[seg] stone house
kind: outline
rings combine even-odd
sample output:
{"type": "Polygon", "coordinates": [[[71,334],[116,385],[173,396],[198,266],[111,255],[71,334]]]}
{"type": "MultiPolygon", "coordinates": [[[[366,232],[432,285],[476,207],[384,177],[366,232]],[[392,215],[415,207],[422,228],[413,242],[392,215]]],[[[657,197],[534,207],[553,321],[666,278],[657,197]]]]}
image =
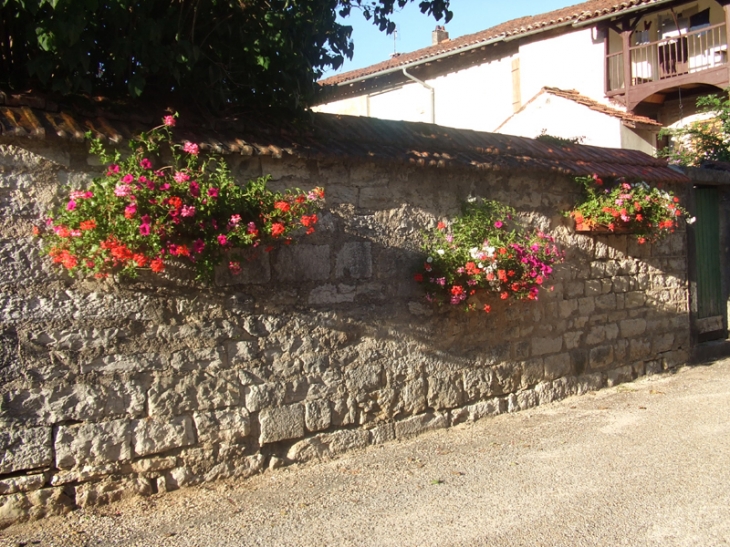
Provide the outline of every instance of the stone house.
{"type": "Polygon", "coordinates": [[[239,182],[270,173],[275,188],[324,186],[328,202],[317,232],[301,243],[252,257],[240,278],[221,274],[211,287],[171,277],[142,277],[134,281],[72,279],[51,267],[30,230],[60,198],[64,185],[78,188],[104,171],[83,143],[86,130],[114,145],[157,123],[159,116],[115,114],[92,107],[73,110],[33,97],[3,96],[0,110],[0,525],[136,495],[147,495],[219,478],[242,477],[291,462],[320,458],[504,412],[510,412],[626,381],[688,362],[693,341],[686,233],[682,228],[658,244],[640,246],[629,235],[577,235],[563,214],[580,193],[574,175],[625,176],[665,184],[686,199],[691,178],[638,151],[581,146],[554,147],[531,139],[416,123],[315,113],[310,127],[243,120],[208,124],[180,121],[176,135],[225,156],[239,182]],[[534,302],[496,302],[492,314],[472,314],[429,306],[411,274],[422,261],[419,231],[455,214],[469,195],[497,199],[514,207],[525,221],[555,235],[567,258],[555,271],[553,288],[534,302]]]}
{"type": "Polygon", "coordinates": [[[433,45],[364,68],[332,76],[322,81],[323,91],[318,111],[344,114],[436,123],[441,125],[524,136],[534,138],[544,131],[551,135],[566,138],[583,137],[586,145],[642,150],[651,155],[666,143],[656,141],[661,127],[675,127],[696,119],[696,97],[728,87],[728,2],[724,0],[591,0],[565,8],[509,21],[476,33],[452,38],[441,28],[433,32],[433,45]]]}

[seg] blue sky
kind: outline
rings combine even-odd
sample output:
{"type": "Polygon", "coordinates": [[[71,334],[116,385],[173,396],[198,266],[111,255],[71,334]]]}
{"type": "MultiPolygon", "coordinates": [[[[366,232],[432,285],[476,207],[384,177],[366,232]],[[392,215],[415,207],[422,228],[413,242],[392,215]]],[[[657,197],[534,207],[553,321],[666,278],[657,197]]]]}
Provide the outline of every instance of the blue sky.
{"type": "MultiPolygon", "coordinates": [[[[377,63],[387,59],[393,52],[406,53],[431,45],[431,33],[437,24],[444,24],[421,13],[418,7],[419,0],[415,0],[392,17],[398,28],[398,34],[396,39],[381,32],[354,9],[351,16],[341,22],[352,26],[355,51],[352,61],[346,60],[343,66],[337,71],[329,71],[325,77],[377,63]]],[[[546,12],[579,3],[582,0],[451,0],[451,6],[454,16],[446,28],[452,38],[480,31],[506,21],[527,15],[533,15],[546,12]]]]}

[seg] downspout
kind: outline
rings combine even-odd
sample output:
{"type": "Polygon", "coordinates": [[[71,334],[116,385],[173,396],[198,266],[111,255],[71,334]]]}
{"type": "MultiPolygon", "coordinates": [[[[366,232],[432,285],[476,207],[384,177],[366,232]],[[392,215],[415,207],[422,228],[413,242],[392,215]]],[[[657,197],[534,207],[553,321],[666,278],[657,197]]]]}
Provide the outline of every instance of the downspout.
{"type": "Polygon", "coordinates": [[[402,71],[403,75],[409,79],[419,84],[428,90],[429,90],[431,97],[431,123],[435,124],[436,120],[435,119],[435,89],[423,81],[415,77],[407,72],[406,68],[403,68],[402,71]]]}

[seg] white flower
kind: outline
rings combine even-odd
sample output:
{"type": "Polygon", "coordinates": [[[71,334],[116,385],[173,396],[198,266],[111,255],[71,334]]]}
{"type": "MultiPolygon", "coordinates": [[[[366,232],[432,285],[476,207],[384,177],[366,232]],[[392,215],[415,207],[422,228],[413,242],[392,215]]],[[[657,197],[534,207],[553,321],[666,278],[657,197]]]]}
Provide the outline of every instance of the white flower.
{"type": "Polygon", "coordinates": [[[469,253],[470,255],[473,259],[477,259],[478,254],[479,250],[477,247],[474,247],[469,249],[469,253]]]}
{"type": "Polygon", "coordinates": [[[426,260],[427,263],[431,263],[433,262],[433,258],[429,256],[426,260]]]}
{"type": "Polygon", "coordinates": [[[483,263],[479,262],[478,265],[479,268],[481,269],[485,268],[484,267],[483,263]]]}
{"type": "Polygon", "coordinates": [[[690,225],[695,223],[697,219],[694,216],[686,220],[686,223],[690,225]]]}
{"type": "Polygon", "coordinates": [[[445,252],[443,249],[439,249],[435,252],[441,256],[443,256],[445,252]]]}
{"type": "Polygon", "coordinates": [[[468,202],[470,203],[474,203],[476,201],[476,197],[470,196],[467,199],[468,202]]]}

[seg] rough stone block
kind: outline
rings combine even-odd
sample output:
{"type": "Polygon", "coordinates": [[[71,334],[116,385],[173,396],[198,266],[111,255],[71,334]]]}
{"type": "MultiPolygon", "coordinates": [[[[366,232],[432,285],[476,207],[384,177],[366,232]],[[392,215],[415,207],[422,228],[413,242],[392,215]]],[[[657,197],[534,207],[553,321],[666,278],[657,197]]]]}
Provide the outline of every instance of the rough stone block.
{"type": "Polygon", "coordinates": [[[22,492],[27,492],[37,490],[44,486],[46,483],[48,478],[49,472],[42,473],[12,477],[8,477],[0,479],[0,495],[7,495],[22,492]]]}
{"type": "Polygon", "coordinates": [[[393,423],[386,423],[375,427],[370,430],[371,440],[372,444],[380,444],[391,441],[395,439],[395,429],[393,423]]]}
{"type": "Polygon", "coordinates": [[[610,367],[614,361],[614,350],[612,346],[598,346],[590,350],[589,359],[589,365],[592,370],[601,370],[610,367]]]}
{"type": "Polygon", "coordinates": [[[585,341],[586,345],[593,345],[598,344],[602,342],[606,339],[606,331],[604,325],[594,325],[591,329],[586,336],[585,341]]]}
{"type": "Polygon", "coordinates": [[[448,414],[434,413],[426,413],[402,420],[395,423],[395,432],[396,438],[400,439],[415,436],[428,431],[445,428],[449,426],[449,418],[448,414]]]}
{"type": "Polygon", "coordinates": [[[606,294],[595,298],[595,305],[598,310],[609,310],[616,309],[616,295],[612,293],[606,294]]]}
{"type": "Polygon", "coordinates": [[[428,389],[427,400],[429,408],[440,409],[444,409],[457,407],[464,403],[464,393],[461,373],[455,372],[439,371],[428,377],[428,389]]]}
{"type": "Polygon", "coordinates": [[[133,437],[133,445],[134,455],[138,457],[144,456],[195,444],[195,433],[192,421],[189,416],[179,416],[171,418],[149,418],[135,421],[133,425],[134,430],[133,437]]]}
{"type": "Polygon", "coordinates": [[[542,358],[536,358],[522,363],[521,384],[523,388],[526,388],[536,384],[542,381],[544,377],[544,363],[542,358]]]}
{"type": "Polygon", "coordinates": [[[56,456],[56,466],[60,468],[70,468],[80,465],[91,464],[95,465],[132,459],[132,434],[131,423],[126,420],[113,420],[106,422],[74,425],[68,426],[59,426],[54,445],[56,456]]]}
{"type": "Polygon", "coordinates": [[[327,400],[317,400],[313,401],[309,401],[305,403],[305,425],[307,430],[311,432],[321,431],[330,427],[332,418],[332,414],[329,401],[327,400]]]}
{"type": "Polygon", "coordinates": [[[268,407],[274,407],[283,405],[286,393],[286,389],[285,385],[280,383],[271,382],[262,384],[252,385],[249,386],[245,397],[246,407],[250,412],[256,412],[268,407]]]}
{"type": "Polygon", "coordinates": [[[100,479],[113,474],[119,474],[125,472],[129,472],[129,468],[122,467],[130,464],[116,462],[99,465],[86,465],[66,470],[60,470],[54,473],[50,480],[51,486],[58,486],[71,483],[75,483],[86,482],[100,479]]]}
{"type": "Polygon", "coordinates": [[[264,444],[285,440],[303,437],[305,433],[305,410],[303,404],[294,404],[280,407],[270,408],[266,408],[261,411],[259,415],[260,427],[260,436],[259,443],[264,444]]]}
{"type": "Polygon", "coordinates": [[[583,298],[578,298],[578,312],[581,317],[587,317],[591,315],[595,310],[595,297],[587,297],[583,298]]]}
{"type": "Polygon", "coordinates": [[[620,322],[621,335],[626,338],[633,338],[642,335],[646,331],[647,323],[645,319],[638,318],[640,319],[628,319],[620,322]]]}
{"type": "Polygon", "coordinates": [[[341,303],[354,302],[357,292],[357,287],[343,284],[336,285],[330,284],[326,284],[312,290],[309,295],[308,303],[314,305],[337,304],[341,303]]]}
{"type": "Polygon", "coordinates": [[[330,279],[330,245],[312,245],[302,244],[282,247],[278,252],[274,269],[278,281],[296,281],[301,280],[318,281],[330,279]]]}
{"type": "Polygon", "coordinates": [[[517,393],[517,404],[520,410],[525,410],[536,406],[539,404],[539,400],[538,395],[534,389],[530,389],[517,393]]]}
{"type": "Polygon", "coordinates": [[[173,456],[167,457],[159,457],[143,458],[132,463],[132,470],[137,473],[151,473],[170,470],[174,468],[177,464],[177,458],[173,456]]]}
{"type": "Polygon", "coordinates": [[[193,417],[198,435],[198,442],[203,443],[224,443],[233,444],[242,442],[245,437],[248,436],[251,430],[249,412],[243,408],[233,408],[219,411],[194,413],[193,417]]]}
{"type": "Polygon", "coordinates": [[[606,374],[607,382],[607,387],[612,387],[619,384],[633,381],[634,378],[633,373],[633,368],[630,364],[607,372],[606,374]]]}
{"type": "Polygon", "coordinates": [[[485,401],[481,401],[467,407],[469,414],[469,418],[472,422],[488,416],[492,416],[500,414],[506,411],[506,407],[504,406],[505,400],[500,398],[495,398],[485,401]]]}
{"type": "Polygon", "coordinates": [[[537,356],[558,352],[562,349],[563,341],[562,336],[556,336],[558,337],[532,338],[532,355],[537,356]]]}
{"type": "Polygon", "coordinates": [[[662,335],[654,335],[651,340],[652,342],[652,351],[657,354],[669,351],[672,349],[675,341],[675,335],[671,333],[667,333],[662,335]]]}
{"type": "Polygon", "coordinates": [[[172,374],[158,377],[148,391],[149,403],[149,413],[153,416],[173,416],[198,410],[213,410],[241,405],[243,398],[243,388],[240,382],[238,372],[234,370],[224,370],[213,373],[209,371],[200,371],[190,374],[172,374]]]}
{"type": "Polygon", "coordinates": [[[30,427],[28,428],[10,428],[0,432],[0,474],[12,473],[19,471],[40,468],[49,466],[53,463],[51,429],[50,427],[30,427]]]}
{"type": "Polygon", "coordinates": [[[601,280],[595,279],[593,280],[589,280],[585,282],[585,287],[584,294],[587,296],[597,296],[603,294],[601,280]]]}
{"type": "Polygon", "coordinates": [[[258,357],[259,353],[258,343],[255,341],[243,341],[239,342],[232,342],[227,345],[228,358],[231,366],[237,366],[248,363],[252,360],[258,357]]]}
{"type": "Polygon", "coordinates": [[[350,450],[364,448],[370,444],[370,432],[366,430],[345,430],[327,434],[321,434],[305,439],[294,444],[289,450],[287,454],[287,459],[291,461],[300,462],[315,459],[326,459],[334,455],[350,450]]]}
{"type": "Polygon", "coordinates": [[[631,278],[628,276],[617,276],[613,278],[613,291],[617,293],[627,293],[630,289],[630,284],[631,278]]]}
{"type": "Polygon", "coordinates": [[[347,242],[337,254],[335,268],[335,275],[337,278],[348,277],[354,279],[364,279],[371,278],[373,274],[372,263],[371,242],[347,242]]]}
{"type": "Polygon", "coordinates": [[[150,481],[142,477],[130,478],[115,478],[110,477],[100,481],[83,483],[76,487],[76,504],[81,507],[86,507],[104,505],[137,496],[148,496],[153,493],[150,481]]]}
{"type": "Polygon", "coordinates": [[[45,488],[25,493],[18,493],[0,497],[0,529],[15,523],[30,519],[35,520],[50,516],[66,514],[73,509],[73,501],[65,492],[63,487],[57,488],[45,488]]]}
{"type": "Polygon", "coordinates": [[[554,380],[563,376],[570,374],[572,370],[570,353],[567,352],[549,356],[544,359],[544,378],[547,380],[554,380]]]}

